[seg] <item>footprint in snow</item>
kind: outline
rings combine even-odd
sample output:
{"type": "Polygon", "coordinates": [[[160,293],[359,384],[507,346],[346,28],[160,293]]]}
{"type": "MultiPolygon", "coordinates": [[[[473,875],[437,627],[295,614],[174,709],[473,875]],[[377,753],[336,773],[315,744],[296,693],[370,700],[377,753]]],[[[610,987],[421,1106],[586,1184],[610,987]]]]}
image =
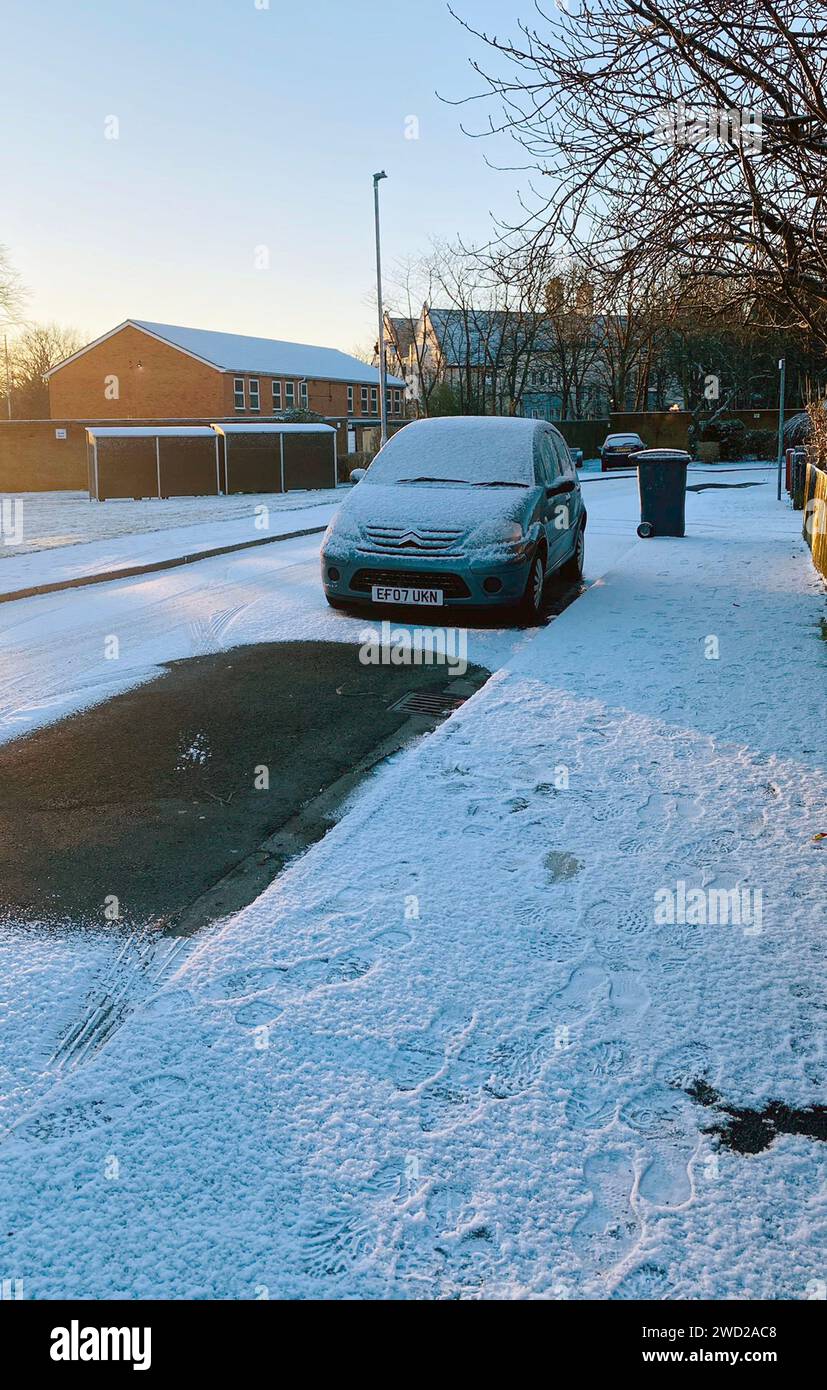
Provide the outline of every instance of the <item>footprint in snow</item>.
{"type": "Polygon", "coordinates": [[[612,975],[610,985],[610,1002],[613,1009],[623,1015],[642,1014],[648,1009],[651,1001],[649,991],[637,971],[628,971],[619,971],[612,975]]]}
{"type": "Polygon", "coordinates": [[[283,970],[272,968],[261,968],[236,972],[227,976],[216,986],[220,992],[210,997],[210,1002],[225,1002],[235,999],[240,999],[247,995],[264,991],[280,981],[283,976],[283,970]]]}
{"type": "Polygon", "coordinates": [[[112,1116],[103,1100],[64,1106],[48,1112],[42,1112],[12,1127],[3,1137],[10,1139],[20,1138],[25,1141],[32,1140],[42,1143],[47,1143],[76,1136],[90,1131],[111,1122],[112,1116]]]}
{"type": "Polygon", "coordinates": [[[628,1073],[630,1064],[628,1051],[618,1039],[600,1041],[584,1051],[580,1055],[580,1061],[587,1071],[599,1078],[613,1078],[628,1073]]]}
{"type": "Polygon", "coordinates": [[[598,994],[605,991],[607,976],[601,965],[594,963],[587,963],[576,968],[571,974],[565,986],[532,1011],[532,1017],[542,1014],[543,1016],[559,1017],[561,1022],[565,1022],[565,1014],[592,1006],[598,994]]]}
{"type": "Polygon", "coordinates": [[[426,1134],[454,1128],[473,1114],[479,1104],[479,1093],[451,1083],[450,1079],[446,1078],[432,1084],[422,1094],[420,1104],[420,1127],[426,1134]]]}
{"type": "Polygon", "coordinates": [[[598,1093],[593,1088],[584,1092],[578,1091],[570,1097],[566,1104],[566,1121],[570,1127],[580,1130],[599,1130],[612,1122],[616,1114],[617,1100],[613,1092],[609,1094],[598,1093]]]}
{"type": "Polygon", "coordinates": [[[147,1077],[131,1085],[130,1089],[139,1101],[149,1104],[153,1103],[170,1101],[186,1092],[191,1094],[193,1088],[185,1077],[172,1073],[163,1073],[147,1077]]]}
{"type": "Polygon", "coordinates": [[[359,1262],[372,1254],[376,1245],[375,1233],[367,1220],[358,1212],[340,1209],[312,1220],[300,1235],[301,1262],[306,1272],[314,1278],[339,1278],[346,1274],[359,1262]]]}
{"type": "Polygon", "coordinates": [[[620,1148],[602,1152],[587,1159],[584,1168],[584,1176],[592,1198],[591,1205],[575,1226],[572,1237],[574,1246],[581,1260],[597,1270],[613,1267],[632,1249],[639,1236],[639,1223],[630,1201],[634,1183],[634,1170],[630,1154],[620,1148]]]}
{"type": "Polygon", "coordinates": [[[711,1077],[711,1060],[709,1050],[703,1043],[693,1040],[685,1044],[676,1046],[668,1051],[654,1063],[654,1072],[655,1078],[668,1086],[684,1090],[696,1080],[711,1077]]]}
{"type": "Polygon", "coordinates": [[[167,991],[163,991],[147,1001],[142,1007],[144,1013],[149,1015],[162,1017],[182,1012],[188,1009],[192,1003],[192,996],[189,991],[182,989],[173,989],[167,991]]]}
{"type": "Polygon", "coordinates": [[[253,1000],[241,1006],[236,1012],[234,1016],[236,1024],[246,1028],[261,1026],[274,1023],[284,1011],[274,1003],[263,1000],[253,1000]]]}
{"type": "Polygon", "coordinates": [[[695,1151],[698,1135],[690,1104],[682,1094],[662,1088],[650,1088],[632,1097],[621,1107],[621,1119],[645,1139],[646,1165],[639,1184],[640,1195],[654,1205],[664,1207],[680,1206],[687,1202],[693,1193],[688,1166],[695,1151]]]}
{"type": "Polygon", "coordinates": [[[695,1150],[693,1146],[688,1154],[662,1141],[652,1144],[651,1157],[640,1179],[639,1190],[641,1196],[654,1206],[665,1208],[682,1206],[689,1201],[692,1195],[692,1185],[687,1163],[695,1150]]]}
{"type": "Polygon", "coordinates": [[[661,1301],[671,1299],[674,1295],[667,1272],[663,1267],[650,1262],[639,1266],[623,1277],[611,1294],[611,1298],[617,1300],[650,1301],[661,1301]]]}
{"type": "Polygon", "coordinates": [[[501,1042],[494,1049],[486,1063],[489,1068],[489,1074],[483,1089],[497,1099],[506,1099],[523,1093],[539,1080],[545,1066],[555,1055],[554,1033],[550,1030],[544,1030],[536,1034],[501,1042]]]}
{"type": "Polygon", "coordinates": [[[398,1090],[407,1091],[416,1089],[442,1069],[453,1046],[457,1045],[470,1024],[470,1019],[464,1012],[451,1005],[439,1012],[427,1028],[407,1039],[399,1045],[389,1067],[390,1078],[398,1090]]]}

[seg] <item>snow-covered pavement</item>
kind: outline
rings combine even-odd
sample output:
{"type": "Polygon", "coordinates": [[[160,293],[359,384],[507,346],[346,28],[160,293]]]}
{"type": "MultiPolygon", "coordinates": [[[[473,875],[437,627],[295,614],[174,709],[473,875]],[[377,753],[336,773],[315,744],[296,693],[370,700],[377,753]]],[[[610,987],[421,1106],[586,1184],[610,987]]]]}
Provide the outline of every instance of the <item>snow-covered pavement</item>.
{"type": "MultiPolygon", "coordinates": [[[[687,539],[636,542],[634,483],[599,481],[588,493],[590,555],[602,553],[601,579],[537,635],[473,633],[468,656],[502,669],[439,730],[379,770],[338,825],[245,910],[164,963],[134,951],[139,1003],[103,1049],[67,1075],[48,1060],[98,961],[101,987],[114,968],[105,942],[5,931],[0,937],[6,1134],[0,1168],[0,1266],[33,1297],[479,1297],[808,1298],[822,1285],[827,1231],[827,1147],[801,1135],[781,1135],[760,1153],[740,1153],[703,1132],[724,1115],[686,1094],[701,1082],[731,1107],[823,1104],[827,1063],[823,1021],[825,852],[825,767],[813,711],[823,709],[827,657],[819,635],[825,596],[799,535],[799,519],[776,502],[770,486],[689,495],[687,539]],[[712,891],[738,888],[739,921],[711,922],[712,891]]],[[[149,579],[12,604],[0,616],[3,649],[25,659],[18,706],[7,685],[5,736],[104,694],[92,652],[103,631],[125,632],[130,681],[195,639],[224,645],[308,629],[343,640],[363,624],[322,611],[312,545],[297,541],[149,579]],[[70,674],[57,682],[54,651],[70,674]]]]}

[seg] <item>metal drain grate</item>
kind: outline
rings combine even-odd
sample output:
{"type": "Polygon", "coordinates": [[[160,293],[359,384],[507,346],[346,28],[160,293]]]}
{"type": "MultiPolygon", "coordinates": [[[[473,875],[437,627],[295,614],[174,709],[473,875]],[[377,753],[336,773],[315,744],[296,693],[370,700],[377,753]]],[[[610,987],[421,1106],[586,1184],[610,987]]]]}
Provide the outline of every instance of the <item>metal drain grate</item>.
{"type": "Polygon", "coordinates": [[[445,718],[464,703],[468,697],[421,691],[423,692],[410,692],[388,708],[392,711],[413,715],[417,714],[441,718],[445,718]]]}

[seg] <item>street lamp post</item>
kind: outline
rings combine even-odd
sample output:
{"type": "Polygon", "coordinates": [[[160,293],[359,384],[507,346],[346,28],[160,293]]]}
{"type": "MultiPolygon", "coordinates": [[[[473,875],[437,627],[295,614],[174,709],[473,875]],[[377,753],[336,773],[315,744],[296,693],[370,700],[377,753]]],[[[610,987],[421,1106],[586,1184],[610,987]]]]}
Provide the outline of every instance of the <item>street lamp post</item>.
{"type": "Polygon", "coordinates": [[[777,456],[777,500],[781,499],[782,479],[782,467],[784,452],[783,430],[784,424],[786,359],[782,357],[778,364],[780,373],[779,392],[779,410],[777,456]]]}
{"type": "Polygon", "coordinates": [[[376,264],[378,310],[378,324],[379,336],[378,340],[380,384],[380,447],[384,446],[388,439],[387,424],[386,377],[386,367],[381,265],[379,206],[379,181],[388,177],[384,170],[373,174],[375,225],[376,264]]]}

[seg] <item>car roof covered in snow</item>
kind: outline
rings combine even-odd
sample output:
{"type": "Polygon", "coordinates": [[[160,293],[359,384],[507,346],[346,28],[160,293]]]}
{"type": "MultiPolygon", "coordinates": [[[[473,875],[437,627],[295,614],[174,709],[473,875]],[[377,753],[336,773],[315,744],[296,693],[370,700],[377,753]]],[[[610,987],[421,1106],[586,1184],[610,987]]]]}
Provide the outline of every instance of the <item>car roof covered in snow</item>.
{"type": "Polygon", "coordinates": [[[455,480],[473,482],[502,481],[534,486],[534,440],[536,433],[549,431],[546,422],[522,417],[450,416],[425,419],[413,422],[395,433],[376,457],[366,476],[372,482],[395,482],[425,478],[448,481],[455,480]]]}

